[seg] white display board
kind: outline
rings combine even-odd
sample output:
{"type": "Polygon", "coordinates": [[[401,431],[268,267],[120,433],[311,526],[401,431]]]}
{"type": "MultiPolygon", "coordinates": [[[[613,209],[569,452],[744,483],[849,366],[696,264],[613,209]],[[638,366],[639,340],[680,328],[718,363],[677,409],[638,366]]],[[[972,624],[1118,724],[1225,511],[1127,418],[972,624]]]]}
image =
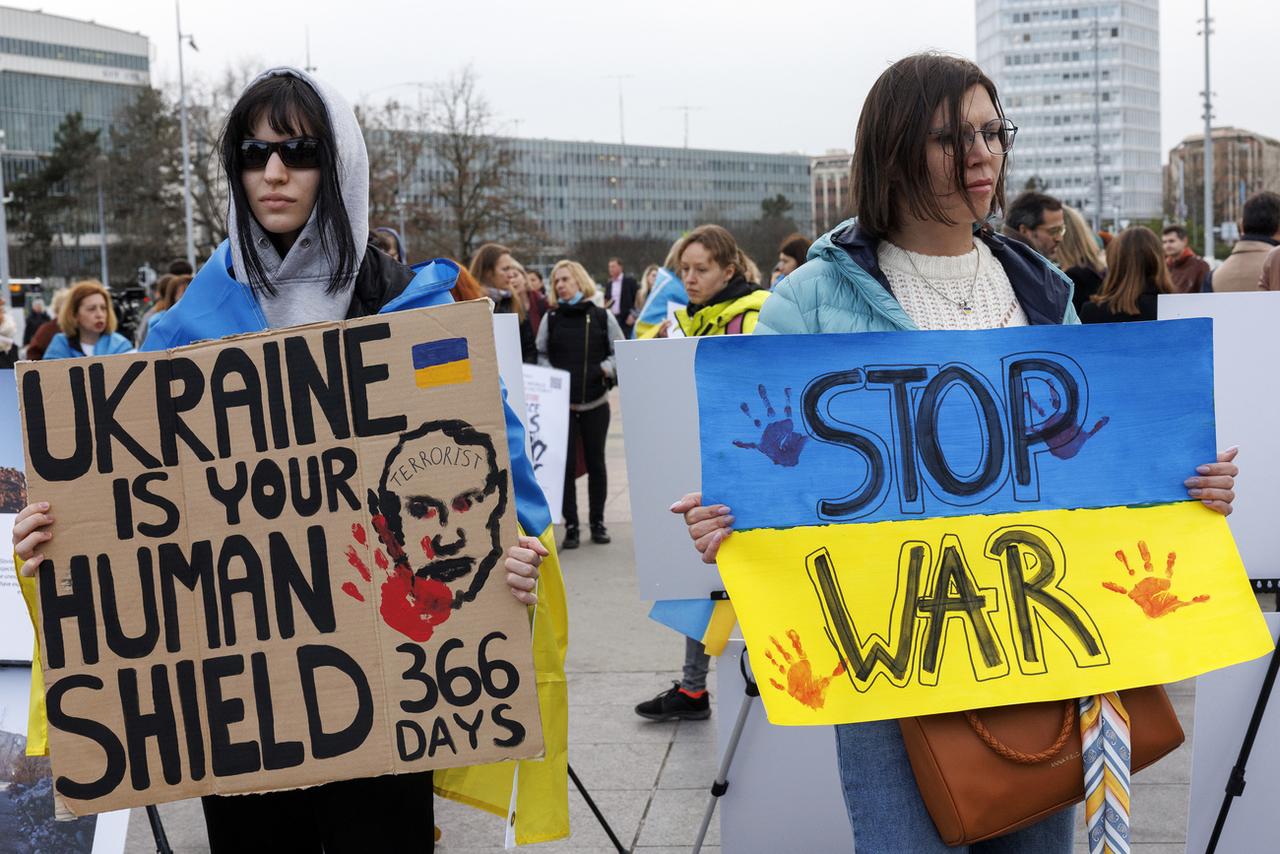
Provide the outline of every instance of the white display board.
{"type": "Polygon", "coordinates": [[[55,821],[51,779],[46,759],[25,757],[30,683],[29,667],[0,667],[0,851],[57,852],[61,854],[118,854],[124,850],[129,822],[129,810],[120,810],[69,821],[55,821]]]}
{"type": "Polygon", "coordinates": [[[1240,475],[1236,483],[1236,501],[1229,522],[1250,578],[1280,579],[1280,527],[1274,518],[1280,503],[1280,447],[1275,440],[1280,427],[1280,394],[1276,393],[1270,371],[1280,360],[1280,293],[1243,293],[1160,295],[1158,305],[1160,320],[1208,316],[1214,323],[1215,402],[1218,446],[1220,450],[1239,445],[1240,475]]]}
{"type": "Polygon", "coordinates": [[[636,557],[636,569],[641,599],[651,600],[704,598],[723,587],[716,568],[702,563],[691,542],[682,518],[668,511],[671,504],[683,495],[700,489],[699,425],[694,363],[698,338],[619,341],[615,343],[636,557]]]}
{"type": "Polygon", "coordinates": [[[0,662],[29,662],[32,654],[34,635],[16,577],[11,539],[12,527],[17,511],[21,509],[22,499],[15,489],[15,480],[20,477],[24,464],[21,433],[14,370],[1,370],[0,375],[0,470],[0,477],[3,481],[3,493],[0,497],[0,602],[0,662]]]}
{"type": "MultiPolygon", "coordinates": [[[[1209,673],[1197,678],[1190,797],[1186,851],[1204,852],[1221,808],[1229,775],[1236,762],[1271,656],[1209,673]]],[[[1244,793],[1233,801],[1216,850],[1220,852],[1260,852],[1280,850],[1276,837],[1275,807],[1280,803],[1280,762],[1276,762],[1280,743],[1280,685],[1275,686],[1246,767],[1244,793]]],[[[1273,637],[1280,636],[1280,613],[1264,614],[1273,637]]]]}
{"type": "MultiPolygon", "coordinates": [[[[845,809],[837,764],[835,732],[833,727],[780,727],[768,723],[760,699],[755,698],[726,779],[730,783],[718,806],[722,851],[734,854],[773,854],[777,852],[854,852],[853,833],[845,809]]],[[[731,639],[716,664],[718,752],[722,758],[745,694],[739,659],[744,646],[742,639],[731,639]]],[[[708,798],[712,780],[707,781],[708,798]]]]}
{"type": "Polygon", "coordinates": [[[523,388],[526,404],[526,427],[528,435],[530,456],[536,478],[543,491],[551,512],[553,522],[561,523],[565,468],[567,463],[569,426],[569,373],[560,369],[524,364],[523,369],[523,388]]]}
{"type": "Polygon", "coordinates": [[[527,434],[528,425],[525,421],[526,406],[522,368],[523,362],[518,318],[513,314],[494,314],[493,319],[495,346],[500,376],[506,387],[508,404],[525,425],[527,434]]]}

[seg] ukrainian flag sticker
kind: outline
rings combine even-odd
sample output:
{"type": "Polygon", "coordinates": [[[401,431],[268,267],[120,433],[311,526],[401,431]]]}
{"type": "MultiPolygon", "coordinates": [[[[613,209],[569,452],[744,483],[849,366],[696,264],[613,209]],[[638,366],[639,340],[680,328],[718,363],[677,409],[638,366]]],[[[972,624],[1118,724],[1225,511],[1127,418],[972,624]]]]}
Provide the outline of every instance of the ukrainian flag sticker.
{"type": "Polygon", "coordinates": [[[466,338],[458,337],[413,345],[411,352],[417,388],[429,388],[453,384],[468,383],[472,379],[466,338]]]}

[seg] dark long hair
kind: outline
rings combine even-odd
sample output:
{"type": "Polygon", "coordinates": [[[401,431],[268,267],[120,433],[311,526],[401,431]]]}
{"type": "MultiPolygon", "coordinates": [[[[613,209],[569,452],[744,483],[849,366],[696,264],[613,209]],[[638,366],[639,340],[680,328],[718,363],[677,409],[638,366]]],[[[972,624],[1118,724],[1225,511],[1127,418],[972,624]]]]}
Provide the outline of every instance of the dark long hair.
{"type": "Polygon", "coordinates": [[[325,104],[316,91],[302,79],[286,74],[259,79],[245,91],[228,115],[220,143],[222,167],[228,178],[230,197],[236,216],[236,236],[240,245],[250,286],[274,295],[276,291],[257,252],[250,227],[253,215],[241,181],[239,146],[244,139],[250,138],[259,119],[266,116],[272,131],[289,136],[310,135],[320,140],[320,179],[315,208],[321,251],[336,259],[326,291],[330,294],[337,293],[356,272],[358,256],[339,182],[336,142],[325,104]]]}
{"type": "MultiPolygon", "coordinates": [[[[1005,117],[994,82],[975,64],[962,58],[939,53],[919,53],[897,61],[878,78],[865,100],[856,130],[851,180],[855,212],[862,227],[878,237],[885,237],[899,227],[902,207],[917,219],[952,224],[937,201],[936,191],[930,184],[926,147],[936,111],[942,106],[947,132],[959,139],[964,95],[975,85],[985,88],[999,116],[1005,117]]],[[[995,216],[1003,209],[1007,157],[996,178],[990,215],[995,216]]],[[[952,156],[954,187],[965,187],[964,155],[952,156]]],[[[975,220],[979,219],[972,201],[965,198],[975,220]]]]}

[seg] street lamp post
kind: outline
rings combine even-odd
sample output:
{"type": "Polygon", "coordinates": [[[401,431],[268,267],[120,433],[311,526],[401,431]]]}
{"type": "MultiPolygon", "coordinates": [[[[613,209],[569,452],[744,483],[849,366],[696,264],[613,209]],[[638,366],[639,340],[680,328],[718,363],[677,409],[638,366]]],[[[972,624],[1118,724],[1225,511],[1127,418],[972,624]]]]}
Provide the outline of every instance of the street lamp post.
{"type": "Polygon", "coordinates": [[[1209,0],[1205,0],[1203,21],[1205,86],[1203,94],[1204,98],[1203,184],[1204,188],[1204,257],[1211,261],[1215,257],[1214,240],[1214,176],[1212,134],[1212,94],[1210,86],[1210,37],[1212,33],[1212,19],[1209,14],[1209,0]]]}
{"type": "Polygon", "coordinates": [[[7,238],[7,221],[6,206],[9,200],[5,193],[3,172],[5,145],[5,131],[0,128],[0,288],[4,288],[2,294],[8,294],[9,281],[10,277],[7,238]]]}
{"type": "Polygon", "coordinates": [[[175,0],[175,13],[177,26],[179,83],[180,93],[180,124],[186,247],[186,259],[194,270],[196,259],[194,237],[189,152],[188,124],[183,57],[184,42],[190,44],[193,49],[197,49],[191,36],[182,32],[180,17],[180,0],[175,0]]]}

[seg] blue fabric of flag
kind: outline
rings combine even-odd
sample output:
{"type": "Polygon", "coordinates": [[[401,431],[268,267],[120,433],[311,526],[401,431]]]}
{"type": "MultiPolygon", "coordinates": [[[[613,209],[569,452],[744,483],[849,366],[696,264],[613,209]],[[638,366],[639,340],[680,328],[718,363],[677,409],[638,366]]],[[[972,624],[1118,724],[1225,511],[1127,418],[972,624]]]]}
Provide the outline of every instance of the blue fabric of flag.
{"type": "Polygon", "coordinates": [[[411,351],[413,366],[415,370],[461,361],[469,359],[466,338],[451,338],[413,345],[411,351]]]}
{"type": "Polygon", "coordinates": [[[669,304],[673,302],[681,306],[688,305],[689,299],[682,282],[672,271],[665,268],[659,268],[653,288],[637,319],[637,323],[650,324],[660,324],[667,316],[669,304]]]}

